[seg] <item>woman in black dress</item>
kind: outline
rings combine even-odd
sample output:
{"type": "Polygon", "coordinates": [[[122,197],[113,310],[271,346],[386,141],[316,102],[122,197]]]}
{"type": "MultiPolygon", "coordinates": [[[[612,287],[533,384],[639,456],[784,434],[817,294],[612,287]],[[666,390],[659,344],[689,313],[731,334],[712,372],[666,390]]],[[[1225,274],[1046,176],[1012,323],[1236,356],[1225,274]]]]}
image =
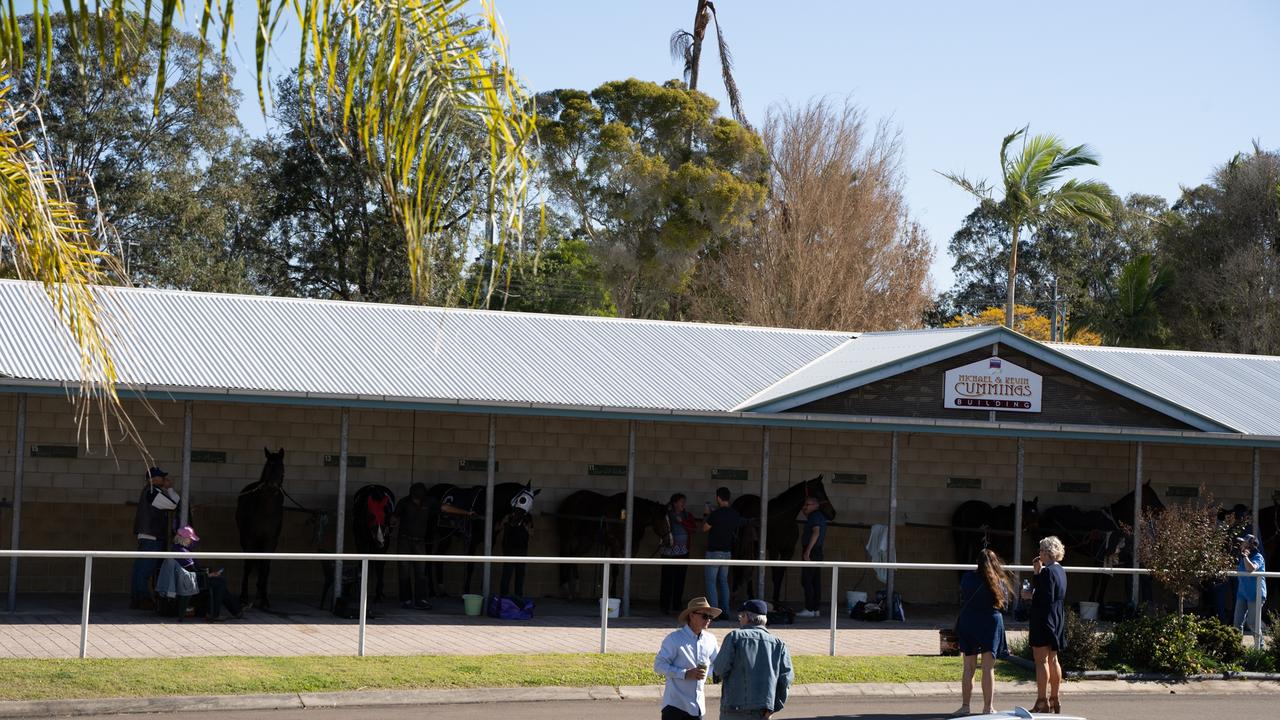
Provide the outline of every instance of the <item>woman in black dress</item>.
{"type": "Polygon", "coordinates": [[[1060,713],[1059,692],[1061,681],[1061,669],[1058,659],[1058,652],[1066,648],[1066,635],[1064,602],[1067,585],[1066,573],[1060,563],[1065,553],[1063,543],[1055,536],[1049,536],[1040,541],[1039,556],[1033,563],[1034,573],[1029,626],[1029,643],[1032,647],[1036,671],[1037,697],[1032,712],[1049,712],[1060,713]]]}
{"type": "Polygon", "coordinates": [[[964,659],[962,682],[962,704],[954,715],[969,715],[973,681],[979,656],[983,665],[982,689],[984,714],[993,713],[994,677],[994,660],[1008,655],[1002,612],[1012,596],[1011,583],[999,557],[989,549],[983,549],[980,554],[976,570],[965,573],[961,580],[961,608],[956,627],[958,644],[964,659]]]}

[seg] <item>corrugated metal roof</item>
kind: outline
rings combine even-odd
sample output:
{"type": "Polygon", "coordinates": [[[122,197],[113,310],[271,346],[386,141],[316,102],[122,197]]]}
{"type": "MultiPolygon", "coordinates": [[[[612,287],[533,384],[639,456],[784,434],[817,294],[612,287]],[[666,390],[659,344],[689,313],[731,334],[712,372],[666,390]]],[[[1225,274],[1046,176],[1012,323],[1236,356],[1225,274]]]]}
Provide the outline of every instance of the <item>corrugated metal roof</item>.
{"type": "MultiPolygon", "coordinates": [[[[127,384],[241,392],[245,394],[302,393],[388,397],[409,400],[512,402],[667,410],[726,411],[847,340],[852,334],[718,325],[527,314],[139,289],[109,288],[103,294],[112,314],[128,320],[117,324],[120,379],[127,384]]],[[[0,376],[40,381],[77,382],[77,353],[38,284],[0,280],[0,323],[6,337],[0,345],[0,376]]]]}
{"type": "Polygon", "coordinates": [[[1280,357],[1052,344],[1054,349],[1080,362],[1241,432],[1259,435],[1280,435],[1280,357]]]}

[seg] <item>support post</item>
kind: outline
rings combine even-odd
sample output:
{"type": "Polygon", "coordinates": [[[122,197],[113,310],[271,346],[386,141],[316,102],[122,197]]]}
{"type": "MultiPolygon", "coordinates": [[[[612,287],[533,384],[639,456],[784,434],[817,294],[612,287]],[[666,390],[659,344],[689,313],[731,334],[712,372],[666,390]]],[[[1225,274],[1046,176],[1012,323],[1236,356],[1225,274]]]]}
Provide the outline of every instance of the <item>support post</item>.
{"type": "Polygon", "coordinates": [[[181,471],[182,475],[181,482],[181,501],[179,507],[179,526],[189,525],[191,498],[191,466],[193,401],[187,399],[184,403],[184,427],[181,471]]]}
{"type": "MultiPolygon", "coordinates": [[[[349,416],[349,409],[344,407],[341,411],[338,495],[336,513],[336,529],[335,552],[341,554],[344,550],[344,541],[348,464],[349,416]]],[[[333,596],[335,610],[337,601],[341,597],[342,585],[342,560],[335,560],[333,596]]]]}
{"type": "Polygon", "coordinates": [[[829,655],[834,657],[836,653],[836,644],[837,628],[839,613],[838,609],[839,567],[833,565],[831,577],[830,606],[830,632],[829,655]]]}
{"type": "Polygon", "coordinates": [[[358,656],[365,657],[367,618],[367,603],[368,597],[367,592],[369,560],[366,558],[361,560],[361,573],[359,615],[358,656]]]}
{"type": "Polygon", "coordinates": [[[600,640],[600,653],[605,654],[607,650],[608,616],[608,590],[610,575],[611,563],[605,562],[602,568],[602,586],[600,602],[600,623],[601,627],[600,640]]]}
{"type": "MultiPolygon", "coordinates": [[[[634,504],[636,474],[635,469],[636,431],[636,425],[634,420],[628,422],[627,487],[626,485],[624,540],[624,558],[633,558],[634,504]]],[[[621,601],[621,614],[625,617],[630,617],[630,601],[632,566],[629,562],[623,569],[623,587],[621,601]]]]}
{"type": "MultiPolygon", "coordinates": [[[[1142,528],[1142,484],[1144,453],[1144,446],[1143,442],[1136,442],[1136,466],[1134,480],[1134,503],[1132,531],[1132,554],[1131,567],[1138,568],[1140,564],[1139,556],[1142,528]]],[[[1131,596],[1134,609],[1140,608],[1140,575],[1134,574],[1131,581],[1131,596]]]]}
{"type": "Polygon", "coordinates": [[[92,566],[93,557],[88,554],[85,558],[83,583],[81,621],[79,651],[79,658],[84,659],[87,653],[88,641],[89,614],[90,610],[92,566]]]}
{"type": "MultiPolygon", "coordinates": [[[[1254,447],[1252,457],[1252,533],[1257,537],[1260,533],[1260,482],[1261,478],[1260,465],[1260,449],[1254,447]]],[[[1266,578],[1257,578],[1255,585],[1255,601],[1252,622],[1254,645],[1255,649],[1261,651],[1263,647],[1262,619],[1263,615],[1262,600],[1262,588],[1266,578]]]]}
{"type": "MultiPolygon", "coordinates": [[[[888,524],[888,552],[889,562],[897,563],[896,546],[896,521],[898,502],[897,498],[899,479],[899,433],[895,430],[891,435],[890,484],[890,498],[888,524]]],[[[890,610],[887,615],[887,619],[892,619],[893,597],[895,585],[895,569],[889,569],[886,580],[886,595],[890,610]]]]}
{"type": "MultiPolygon", "coordinates": [[[[1021,564],[1023,536],[1023,514],[1025,467],[1024,439],[1019,437],[1017,441],[1015,497],[1014,508],[1014,554],[1012,560],[1012,564],[1021,564]]],[[[1020,586],[1020,572],[1015,575],[1015,587],[1020,586]]]]}
{"type": "MultiPolygon", "coordinates": [[[[771,437],[770,428],[764,427],[762,433],[762,461],[760,495],[760,518],[758,560],[762,562],[767,559],[767,552],[769,508],[769,482],[771,458],[771,437]]],[[[762,564],[757,570],[757,591],[758,597],[763,598],[768,597],[765,588],[766,568],[762,564]]]]}
{"type": "MultiPolygon", "coordinates": [[[[23,393],[17,396],[16,427],[16,441],[14,465],[12,520],[10,549],[20,549],[20,542],[24,481],[25,441],[27,394],[23,393]]],[[[16,612],[16,599],[18,568],[18,557],[11,557],[9,561],[9,578],[7,596],[7,608],[9,612],[16,612]]]]}
{"type": "MultiPolygon", "coordinates": [[[[486,556],[491,556],[493,552],[494,516],[494,501],[496,470],[496,418],[491,414],[488,419],[488,447],[484,520],[484,551],[486,556]]],[[[483,598],[488,599],[491,589],[491,562],[485,561],[483,571],[483,598]]]]}

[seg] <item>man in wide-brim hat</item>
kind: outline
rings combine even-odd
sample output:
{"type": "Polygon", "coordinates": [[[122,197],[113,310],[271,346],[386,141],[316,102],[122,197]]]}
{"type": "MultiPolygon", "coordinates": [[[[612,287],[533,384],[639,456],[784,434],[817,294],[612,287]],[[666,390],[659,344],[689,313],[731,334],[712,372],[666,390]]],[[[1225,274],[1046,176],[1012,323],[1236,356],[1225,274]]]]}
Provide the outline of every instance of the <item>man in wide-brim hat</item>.
{"type": "Polygon", "coordinates": [[[680,627],[665,638],[655,659],[654,670],[666,678],[661,715],[662,720],[677,720],[700,719],[706,714],[705,685],[708,669],[718,654],[718,643],[708,629],[709,624],[721,614],[721,610],[711,605],[705,596],[692,599],[678,617],[680,627]]]}

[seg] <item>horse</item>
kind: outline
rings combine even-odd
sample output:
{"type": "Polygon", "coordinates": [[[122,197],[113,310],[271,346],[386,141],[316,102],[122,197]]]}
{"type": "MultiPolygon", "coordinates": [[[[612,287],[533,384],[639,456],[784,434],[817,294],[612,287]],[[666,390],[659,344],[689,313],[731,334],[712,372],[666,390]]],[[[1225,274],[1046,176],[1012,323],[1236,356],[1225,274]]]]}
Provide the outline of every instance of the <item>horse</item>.
{"type": "MultiPolygon", "coordinates": [[[[259,480],[244,487],[238,496],[235,518],[239,533],[241,550],[245,552],[275,552],[283,525],[284,479],[284,448],[274,454],[264,447],[265,462],[259,480]]],[[[250,574],[256,571],[257,575],[256,597],[253,603],[256,607],[266,610],[270,607],[267,593],[270,570],[270,560],[246,560],[244,564],[240,597],[242,602],[248,607],[250,574]]]]}
{"type": "MultiPolygon", "coordinates": [[[[385,486],[374,484],[367,484],[358,489],[353,497],[352,508],[352,537],[358,554],[385,554],[389,551],[391,522],[395,506],[395,494],[385,486]]],[[[373,602],[381,602],[384,598],[384,579],[385,563],[381,561],[371,561],[370,567],[376,580],[373,602]]]]}
{"type": "MultiPolygon", "coordinates": [[[[1275,491],[1272,498],[1274,503],[1270,506],[1260,509],[1258,527],[1255,532],[1268,571],[1280,566],[1280,491],[1275,491]]],[[[1275,592],[1274,582],[1272,587],[1268,587],[1270,591],[1265,605],[1264,612],[1274,612],[1280,604],[1280,592],[1275,592]]]]}
{"type": "MultiPolygon", "coordinates": [[[[461,540],[462,554],[473,555],[484,543],[484,513],[486,505],[486,486],[477,485],[470,487],[451,486],[448,490],[438,486],[428,489],[428,496],[434,491],[442,491],[441,502],[437,528],[435,551],[440,554],[448,554],[453,538],[461,540]]],[[[511,506],[512,502],[526,487],[518,483],[505,482],[495,484],[493,506],[496,514],[511,506]]],[[[463,594],[469,594],[475,569],[474,563],[465,563],[463,594]]],[[[500,518],[496,517],[493,528],[495,536],[500,518]]]]}
{"type": "MultiPolygon", "coordinates": [[[[625,521],[626,493],[618,493],[608,496],[589,490],[579,490],[562,499],[557,511],[556,528],[561,557],[585,557],[593,555],[598,548],[602,557],[617,557],[625,555],[625,521]]],[[[637,548],[647,528],[660,538],[669,540],[671,531],[665,505],[642,497],[633,497],[632,549],[637,548]]],[[[559,569],[561,588],[567,598],[573,599],[578,592],[579,572],[576,564],[560,564],[559,569]]],[[[616,587],[618,572],[611,577],[611,590],[616,587]]]]}
{"type": "MultiPolygon", "coordinates": [[[[800,538],[800,526],[796,519],[808,497],[819,499],[819,509],[829,520],[834,519],[836,513],[825,490],[823,479],[821,474],[813,478],[797,483],[770,500],[767,523],[766,560],[791,560],[800,538]]],[[[755,559],[759,557],[759,530],[761,514],[760,496],[748,494],[740,496],[732,502],[732,506],[749,524],[740,529],[734,555],[740,559],[755,559]]],[[[785,567],[774,567],[771,574],[774,602],[780,602],[781,591],[785,577],[785,567]]],[[[733,590],[739,587],[749,572],[733,573],[733,590]]]]}
{"type": "MultiPolygon", "coordinates": [[[[990,548],[1006,561],[1014,562],[1014,529],[1015,506],[1011,504],[994,507],[982,500],[970,500],[960,504],[952,514],[952,527],[957,563],[964,564],[975,563],[981,549],[990,548]]],[[[1038,497],[1023,501],[1022,532],[1034,531],[1038,524],[1038,497]]]]}
{"type": "MultiPolygon", "coordinates": [[[[1041,538],[1055,534],[1063,543],[1074,564],[1084,564],[1100,567],[1113,567],[1121,564],[1121,556],[1128,543],[1128,536],[1123,527],[1108,510],[1083,510],[1075,506],[1065,505],[1049,508],[1040,514],[1038,532],[1041,538]]],[[[1105,602],[1106,576],[1101,574],[1092,574],[1089,601],[1100,603],[1105,602]]]]}

